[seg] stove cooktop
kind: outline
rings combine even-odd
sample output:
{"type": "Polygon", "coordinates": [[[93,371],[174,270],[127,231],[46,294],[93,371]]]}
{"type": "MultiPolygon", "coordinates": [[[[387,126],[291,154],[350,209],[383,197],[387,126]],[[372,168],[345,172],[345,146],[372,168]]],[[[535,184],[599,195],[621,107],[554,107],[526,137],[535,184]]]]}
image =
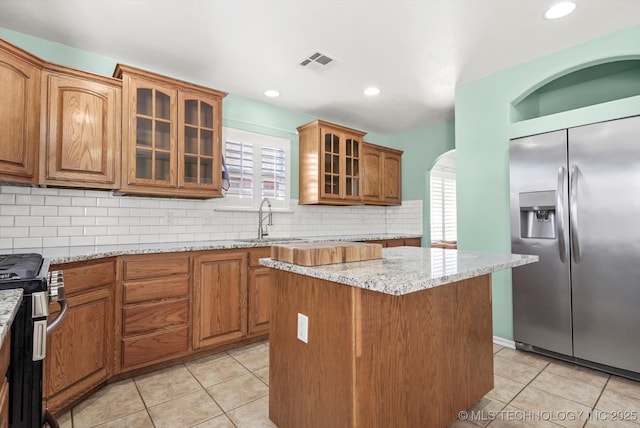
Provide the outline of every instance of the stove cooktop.
{"type": "Polygon", "coordinates": [[[26,280],[36,278],[38,275],[42,266],[43,258],[40,254],[34,253],[28,253],[24,254],[16,254],[0,255],[0,281],[15,280],[26,280]]]}

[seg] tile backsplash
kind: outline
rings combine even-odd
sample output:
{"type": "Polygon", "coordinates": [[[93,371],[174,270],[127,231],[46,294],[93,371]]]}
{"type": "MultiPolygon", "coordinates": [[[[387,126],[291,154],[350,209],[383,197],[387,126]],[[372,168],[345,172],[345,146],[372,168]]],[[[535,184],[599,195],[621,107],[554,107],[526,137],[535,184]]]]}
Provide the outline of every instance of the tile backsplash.
{"type": "MultiPolygon", "coordinates": [[[[45,188],[24,186],[0,185],[0,252],[23,248],[31,249],[58,247],[180,242],[184,243],[201,241],[256,238],[258,231],[258,213],[254,211],[233,211],[222,206],[220,199],[198,200],[118,196],[109,191],[45,188]]],[[[291,237],[394,233],[422,235],[422,200],[404,201],[402,206],[384,207],[368,206],[339,207],[298,205],[297,200],[292,200],[288,212],[273,212],[273,226],[269,226],[269,237],[291,237]]]]}

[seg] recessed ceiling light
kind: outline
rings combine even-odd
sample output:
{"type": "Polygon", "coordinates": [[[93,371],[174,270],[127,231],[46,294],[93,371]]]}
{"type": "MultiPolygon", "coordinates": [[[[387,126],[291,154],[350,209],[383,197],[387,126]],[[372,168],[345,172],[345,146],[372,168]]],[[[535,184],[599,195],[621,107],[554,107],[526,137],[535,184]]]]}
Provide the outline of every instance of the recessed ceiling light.
{"type": "Polygon", "coordinates": [[[266,90],[264,91],[264,95],[268,97],[277,97],[281,94],[276,90],[269,89],[271,90],[266,90]]]}
{"type": "Polygon", "coordinates": [[[364,90],[364,94],[368,96],[374,96],[379,94],[380,93],[380,89],[376,87],[369,87],[364,90]]]}
{"type": "Polygon", "coordinates": [[[573,12],[576,7],[576,3],[572,1],[564,1],[557,3],[550,7],[545,14],[545,18],[550,19],[556,19],[564,17],[573,12]]]}

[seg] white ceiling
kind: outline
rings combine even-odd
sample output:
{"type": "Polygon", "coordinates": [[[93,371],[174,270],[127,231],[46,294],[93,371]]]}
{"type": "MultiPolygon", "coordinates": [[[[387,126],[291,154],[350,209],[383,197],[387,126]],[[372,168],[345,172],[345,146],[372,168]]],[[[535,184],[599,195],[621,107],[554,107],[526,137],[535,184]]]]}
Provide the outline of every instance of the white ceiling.
{"type": "Polygon", "coordinates": [[[640,0],[576,0],[578,6],[572,16],[549,22],[542,17],[546,8],[557,0],[0,0],[0,26],[113,58],[119,62],[140,67],[228,92],[264,101],[368,132],[392,134],[452,118],[455,89],[457,85],[608,33],[640,23],[640,0]],[[305,69],[298,64],[317,50],[339,61],[336,65],[322,72],[305,69]],[[383,91],[376,97],[365,97],[362,92],[368,85],[376,85],[383,91]],[[282,95],[276,100],[263,97],[264,89],[278,89],[282,95]]]}

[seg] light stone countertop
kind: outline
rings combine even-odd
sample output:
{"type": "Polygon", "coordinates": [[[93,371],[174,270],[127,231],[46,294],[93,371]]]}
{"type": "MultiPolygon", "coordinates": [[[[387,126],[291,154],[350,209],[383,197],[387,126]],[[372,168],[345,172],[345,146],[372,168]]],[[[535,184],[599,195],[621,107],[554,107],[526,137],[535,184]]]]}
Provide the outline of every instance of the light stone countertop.
{"type": "Polygon", "coordinates": [[[134,244],[77,246],[14,249],[13,254],[33,252],[41,254],[45,257],[50,258],[51,264],[59,264],[104,258],[122,255],[178,252],[251,248],[262,247],[290,242],[341,241],[360,241],[417,238],[421,238],[421,235],[409,234],[394,234],[383,233],[375,234],[328,236],[286,237],[270,237],[261,241],[250,238],[219,240],[179,242],[161,242],[134,244]]]}
{"type": "Polygon", "coordinates": [[[16,315],[23,297],[23,289],[21,288],[14,289],[0,290],[0,347],[4,342],[6,337],[10,332],[11,325],[16,315]]]}
{"type": "Polygon", "coordinates": [[[259,259],[261,265],[281,270],[393,295],[403,295],[502,270],[537,262],[539,256],[531,255],[504,254],[459,250],[410,247],[384,248],[382,259],[308,267],[277,261],[270,258],[259,259]]]}

